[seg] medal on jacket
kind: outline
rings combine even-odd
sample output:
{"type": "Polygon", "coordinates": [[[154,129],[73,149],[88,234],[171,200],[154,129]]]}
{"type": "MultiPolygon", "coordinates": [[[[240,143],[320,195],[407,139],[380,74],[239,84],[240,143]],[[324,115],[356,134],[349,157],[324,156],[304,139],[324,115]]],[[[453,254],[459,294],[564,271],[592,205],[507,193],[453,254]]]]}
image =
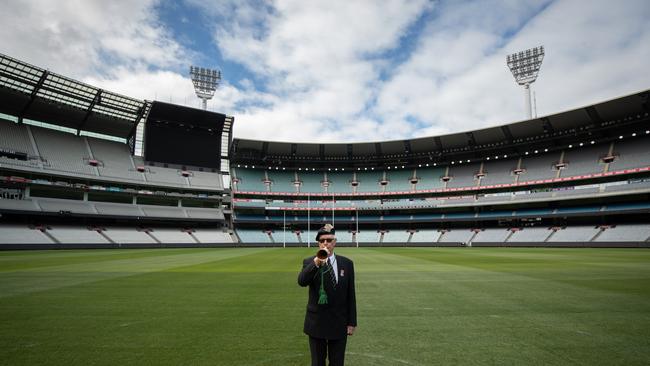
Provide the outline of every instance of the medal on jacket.
{"type": "Polygon", "coordinates": [[[340,272],[340,276],[338,277],[344,277],[344,269],[341,269],[340,272]]]}

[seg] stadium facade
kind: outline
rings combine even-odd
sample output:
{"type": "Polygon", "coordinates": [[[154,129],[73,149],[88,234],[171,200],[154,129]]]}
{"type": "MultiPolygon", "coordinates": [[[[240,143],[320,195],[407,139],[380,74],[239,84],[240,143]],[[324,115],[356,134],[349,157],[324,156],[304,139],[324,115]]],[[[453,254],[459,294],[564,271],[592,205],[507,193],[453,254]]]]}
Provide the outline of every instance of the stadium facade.
{"type": "Polygon", "coordinates": [[[341,246],[598,246],[646,247],[650,246],[650,90],[548,116],[505,125],[447,135],[393,141],[325,144],[260,141],[232,138],[234,117],[171,104],[140,100],[100,89],[0,54],[0,248],[4,248],[288,246],[310,246],[316,226],[334,221],[341,246]]]}

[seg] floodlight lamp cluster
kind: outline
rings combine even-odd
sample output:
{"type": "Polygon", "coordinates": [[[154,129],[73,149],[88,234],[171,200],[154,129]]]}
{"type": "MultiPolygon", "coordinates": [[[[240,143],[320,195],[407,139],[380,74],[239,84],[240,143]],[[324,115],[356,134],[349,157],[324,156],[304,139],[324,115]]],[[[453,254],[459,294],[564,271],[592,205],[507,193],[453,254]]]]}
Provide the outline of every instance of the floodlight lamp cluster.
{"type": "Polygon", "coordinates": [[[533,48],[506,56],[507,64],[516,81],[520,85],[529,85],[535,81],[538,75],[545,53],[544,46],[541,46],[533,48]]]}
{"type": "Polygon", "coordinates": [[[203,68],[203,67],[190,66],[190,74],[197,97],[201,99],[207,100],[213,97],[221,79],[221,73],[219,70],[203,68]]]}

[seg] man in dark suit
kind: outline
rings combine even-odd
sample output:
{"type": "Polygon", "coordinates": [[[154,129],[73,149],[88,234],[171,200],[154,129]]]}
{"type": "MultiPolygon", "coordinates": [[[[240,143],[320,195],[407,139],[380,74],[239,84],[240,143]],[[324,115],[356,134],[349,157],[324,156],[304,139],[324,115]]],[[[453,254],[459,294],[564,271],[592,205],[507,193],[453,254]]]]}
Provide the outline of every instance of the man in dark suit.
{"type": "Polygon", "coordinates": [[[326,249],[328,256],[322,259],[318,256],[306,258],[303,262],[303,267],[298,277],[298,284],[304,287],[309,286],[309,295],[304,325],[304,332],[309,338],[312,366],[325,366],[327,356],[331,366],[343,366],[347,337],[353,335],[357,326],[354,272],[353,262],[347,258],[333,253],[336,243],[335,230],[329,223],[319,230],[316,237],[320,249],[326,249]]]}

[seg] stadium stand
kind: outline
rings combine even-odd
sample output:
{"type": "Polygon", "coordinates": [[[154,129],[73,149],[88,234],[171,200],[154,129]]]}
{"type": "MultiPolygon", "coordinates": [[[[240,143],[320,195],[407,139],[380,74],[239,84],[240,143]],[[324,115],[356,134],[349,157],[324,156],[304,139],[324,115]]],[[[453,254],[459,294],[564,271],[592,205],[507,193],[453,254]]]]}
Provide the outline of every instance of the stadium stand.
{"type": "Polygon", "coordinates": [[[320,172],[311,173],[305,172],[298,172],[298,178],[301,183],[299,187],[299,192],[320,193],[324,193],[325,191],[321,183],[325,180],[324,174],[320,172]]]}
{"type": "Polygon", "coordinates": [[[592,240],[595,242],[647,242],[650,238],[650,225],[634,224],[618,224],[620,225],[611,226],[603,230],[601,234],[592,240]]]}
{"type": "Polygon", "coordinates": [[[288,192],[293,193],[298,191],[294,183],[296,181],[295,172],[269,171],[267,174],[268,178],[271,182],[270,189],[271,192],[288,192]]]}
{"type": "Polygon", "coordinates": [[[353,237],[353,233],[351,231],[345,230],[337,230],[336,232],[337,242],[340,243],[354,243],[353,237]]]}
{"type": "Polygon", "coordinates": [[[340,172],[327,172],[327,181],[329,182],[329,186],[327,188],[327,193],[352,193],[352,187],[351,182],[353,177],[352,173],[340,172]]]}
{"type": "Polygon", "coordinates": [[[590,226],[574,226],[572,227],[568,227],[562,228],[554,232],[547,240],[547,242],[590,242],[596,235],[599,231],[598,227],[590,226]]]}
{"type": "Polygon", "coordinates": [[[240,239],[242,243],[266,243],[270,244],[272,242],[268,234],[264,231],[260,229],[250,229],[238,228],[236,230],[237,234],[240,239]]]}
{"type": "Polygon", "coordinates": [[[360,231],[356,233],[356,240],[360,243],[379,243],[380,236],[376,229],[375,230],[369,229],[367,230],[360,230],[360,231]]]}
{"type": "Polygon", "coordinates": [[[650,137],[645,136],[615,141],[613,154],[615,157],[614,161],[609,164],[609,171],[628,169],[650,166],[650,149],[647,148],[650,146],[650,137]]]}
{"type": "Polygon", "coordinates": [[[478,232],[476,236],[473,238],[472,242],[500,243],[506,242],[508,238],[512,233],[510,230],[503,228],[487,228],[478,232]]]}
{"type": "Polygon", "coordinates": [[[513,233],[508,240],[508,242],[517,242],[542,243],[546,242],[547,238],[553,233],[548,227],[527,227],[518,230],[514,230],[513,233]]]}
{"type": "Polygon", "coordinates": [[[417,168],[416,173],[416,177],[418,178],[418,182],[416,185],[416,189],[418,190],[441,189],[445,187],[441,179],[445,174],[445,168],[417,168]]]}
{"type": "Polygon", "coordinates": [[[475,233],[471,230],[467,229],[454,229],[452,230],[448,230],[444,231],[438,241],[444,243],[464,243],[462,244],[468,243],[475,233]]]}
{"type": "Polygon", "coordinates": [[[384,176],[383,172],[356,172],[355,174],[358,184],[357,188],[357,192],[383,192],[385,187],[380,184],[381,181],[384,181],[384,176]]]}
{"type": "Polygon", "coordinates": [[[386,191],[390,191],[394,192],[399,191],[405,191],[407,192],[412,190],[412,185],[411,181],[414,177],[414,169],[407,169],[403,170],[387,171],[386,174],[386,179],[389,181],[386,187],[386,191]]]}
{"type": "Polygon", "coordinates": [[[103,233],[113,242],[119,244],[155,244],[156,242],[153,238],[144,231],[138,230],[132,227],[108,227],[103,233]]]}
{"type": "Polygon", "coordinates": [[[166,244],[195,244],[199,242],[194,238],[191,232],[187,232],[182,230],[177,229],[165,228],[157,228],[152,230],[149,234],[153,237],[156,242],[166,244]]]}
{"type": "Polygon", "coordinates": [[[107,238],[96,231],[85,227],[73,226],[53,226],[48,232],[58,243],[77,244],[109,244],[110,242],[107,238]]]}
{"type": "Polygon", "coordinates": [[[180,171],[176,169],[163,168],[152,166],[148,166],[145,175],[148,182],[163,184],[167,186],[183,187],[187,187],[188,183],[186,178],[182,176],[180,171]]]}
{"type": "Polygon", "coordinates": [[[204,229],[196,229],[193,234],[196,239],[201,243],[208,244],[212,243],[216,243],[233,244],[234,242],[232,236],[228,233],[215,229],[204,229]]]}
{"type": "Polygon", "coordinates": [[[90,215],[97,213],[92,205],[87,202],[70,200],[64,199],[40,198],[34,201],[40,208],[42,212],[66,213],[85,214],[90,215]]]}
{"type": "Polygon", "coordinates": [[[237,190],[242,191],[251,191],[264,192],[269,191],[263,182],[267,179],[266,176],[265,171],[261,170],[249,169],[243,169],[233,168],[233,177],[236,183],[237,190]]]}
{"type": "Polygon", "coordinates": [[[90,149],[92,153],[92,157],[99,162],[97,167],[100,176],[112,178],[121,178],[136,181],[139,183],[144,182],[143,174],[136,171],[133,160],[131,158],[127,145],[94,138],[87,138],[90,149]]]}
{"type": "Polygon", "coordinates": [[[91,159],[89,151],[84,138],[75,136],[71,134],[59,132],[38,127],[32,126],[31,129],[39,152],[41,156],[45,161],[44,165],[49,169],[84,175],[97,175],[95,170],[87,163],[91,159]],[[60,147],[65,146],[65,148],[60,147]]]}
{"type": "MultiPolygon", "coordinates": [[[[183,162],[148,161],[133,155],[138,146],[137,127],[154,126],[146,122],[153,103],[121,96],[67,79],[70,85],[80,85],[103,97],[90,104],[86,95],[51,84],[36,84],[40,77],[48,83],[57,75],[13,60],[11,64],[26,66],[5,80],[26,80],[24,91],[0,79],[0,113],[0,132],[0,244],[31,243],[57,248],[65,247],[172,246],[304,245],[319,225],[336,220],[340,243],[369,245],[457,245],[586,246],[649,246],[650,225],[642,221],[650,214],[650,164],[647,91],[555,115],[473,131],[408,140],[365,143],[311,144],[236,139],[226,148],[234,193],[230,192],[214,162],[199,167],[183,162]]],[[[179,106],[168,105],[176,112],[179,106]]]]}
{"type": "Polygon", "coordinates": [[[24,225],[0,224],[0,231],[3,235],[0,235],[0,244],[52,244],[55,242],[50,238],[37,229],[31,229],[24,225]]]}
{"type": "Polygon", "coordinates": [[[411,233],[406,231],[402,229],[393,229],[384,231],[382,236],[381,243],[395,243],[404,244],[408,242],[411,235],[411,233]]]}
{"type": "Polygon", "coordinates": [[[521,169],[524,169],[523,173],[519,175],[519,182],[538,180],[551,179],[556,178],[557,171],[554,167],[556,163],[560,161],[560,153],[556,152],[552,153],[544,153],[540,156],[526,157],[522,159],[521,169]]]}
{"type": "Polygon", "coordinates": [[[478,183],[478,179],[476,179],[476,174],[479,173],[480,168],[480,164],[470,164],[466,165],[454,165],[450,168],[448,173],[451,178],[447,183],[447,188],[471,187],[475,187],[478,183]]]}
{"type": "Polygon", "coordinates": [[[207,188],[219,190],[223,190],[223,181],[220,174],[209,172],[195,171],[190,172],[189,180],[190,186],[196,188],[207,188]]]}
{"type": "Polygon", "coordinates": [[[415,231],[411,237],[411,243],[433,243],[438,242],[439,238],[440,238],[441,232],[437,230],[429,229],[420,229],[415,231]]]}
{"type": "Polygon", "coordinates": [[[577,147],[573,149],[564,150],[564,156],[562,162],[566,164],[565,168],[560,170],[560,177],[564,177],[588,174],[602,173],[605,166],[605,164],[601,162],[601,157],[606,156],[609,151],[609,144],[600,144],[593,146],[577,147]]]}
{"type": "Polygon", "coordinates": [[[517,168],[518,159],[506,159],[508,160],[492,161],[485,162],[482,171],[483,175],[480,182],[480,186],[487,186],[499,184],[511,184],[515,182],[515,176],[512,172],[517,168]]]}

